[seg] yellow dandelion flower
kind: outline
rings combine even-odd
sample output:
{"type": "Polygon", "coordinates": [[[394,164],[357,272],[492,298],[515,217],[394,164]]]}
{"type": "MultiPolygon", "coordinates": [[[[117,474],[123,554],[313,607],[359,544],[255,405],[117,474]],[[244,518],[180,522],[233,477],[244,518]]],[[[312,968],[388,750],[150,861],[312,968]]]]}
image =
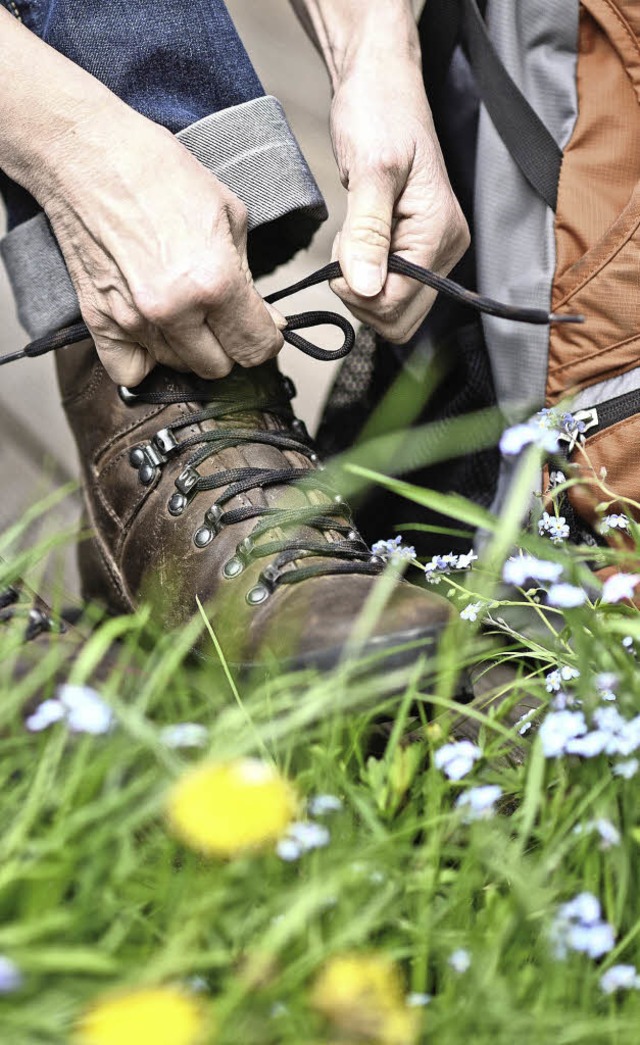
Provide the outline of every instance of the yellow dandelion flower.
{"type": "Polygon", "coordinates": [[[198,1045],[204,1040],[205,1022],[202,1006],[196,999],[175,988],[159,987],[136,990],[111,996],[98,1001],[87,1011],[78,1024],[74,1038],[75,1045],[140,1045],[147,1042],[157,1045],[198,1045]]]}
{"type": "Polygon", "coordinates": [[[312,1006],[344,1033],[385,1045],[412,1045],[416,1041],[420,1016],[406,1007],[402,978],[398,969],[391,959],[379,953],[348,953],[331,958],[317,977],[311,997],[312,1006]]]}
{"type": "Polygon", "coordinates": [[[416,1011],[406,1007],[390,1010],[382,1019],[377,1039],[380,1045],[414,1045],[418,1038],[422,1016],[416,1011]]]}
{"type": "Polygon", "coordinates": [[[256,759],[246,758],[226,763],[205,763],[186,773],[173,787],[168,797],[167,812],[170,825],[177,836],[190,846],[208,855],[227,857],[250,849],[262,847],[280,838],[295,815],[297,803],[292,786],[270,766],[256,759]]]}

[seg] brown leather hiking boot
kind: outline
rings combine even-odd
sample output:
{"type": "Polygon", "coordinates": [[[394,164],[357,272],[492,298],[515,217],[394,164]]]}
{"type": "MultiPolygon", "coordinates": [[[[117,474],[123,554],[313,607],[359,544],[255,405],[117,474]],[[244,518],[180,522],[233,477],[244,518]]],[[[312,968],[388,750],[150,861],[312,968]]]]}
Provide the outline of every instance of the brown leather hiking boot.
{"type": "MultiPolygon", "coordinates": [[[[86,637],[80,629],[61,619],[40,596],[20,580],[0,586],[0,684],[21,682],[29,677],[28,702],[52,695],[57,686],[67,682],[73,666],[86,645],[86,637]]],[[[104,682],[114,668],[119,665],[120,651],[111,645],[91,670],[89,681],[93,684],[104,682]]],[[[133,678],[135,670],[131,664],[125,666],[126,674],[133,678]]]]}
{"type": "MultiPolygon", "coordinates": [[[[353,527],[346,507],[328,486],[303,424],[295,418],[289,403],[296,390],[272,362],[247,371],[237,368],[224,380],[206,381],[158,367],[133,391],[116,387],[105,373],[89,340],[57,352],[57,365],[64,406],[78,446],[84,479],[86,510],[94,536],[79,547],[85,598],[105,602],[112,612],[129,612],[148,599],[158,625],[174,628],[194,616],[200,599],[228,661],[239,667],[272,661],[280,667],[331,666],[338,661],[382,569],[353,527]]],[[[448,602],[399,580],[364,645],[364,654],[414,644],[392,661],[400,664],[417,657],[416,648],[428,648],[452,615],[448,602]]],[[[210,638],[204,634],[203,649],[213,650],[210,638]]]]}

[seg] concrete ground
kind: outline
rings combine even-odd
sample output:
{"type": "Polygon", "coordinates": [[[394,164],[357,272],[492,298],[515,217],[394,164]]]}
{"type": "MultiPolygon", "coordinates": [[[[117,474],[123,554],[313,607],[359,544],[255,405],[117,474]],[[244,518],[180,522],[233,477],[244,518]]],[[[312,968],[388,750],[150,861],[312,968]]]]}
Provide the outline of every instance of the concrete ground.
{"type": "MultiPolygon", "coordinates": [[[[284,0],[262,0],[258,3],[228,0],[229,8],[267,90],[281,100],[328,203],[331,218],[317,235],[311,248],[259,284],[264,293],[293,282],[329,260],[332,241],[343,213],[344,195],[337,176],[328,133],[329,90],[323,66],[284,0]]],[[[77,476],[75,449],[58,402],[52,358],[14,362],[0,371],[0,490],[0,533],[23,518],[26,509],[77,476]]],[[[284,371],[292,376],[298,387],[297,411],[313,429],[321,406],[336,365],[313,361],[287,346],[281,356],[284,371]]],[[[42,534],[73,533],[79,510],[78,491],[69,493],[55,509],[47,511],[37,532],[31,528],[22,540],[28,544],[42,534]]],[[[0,354],[22,347],[27,340],[17,321],[5,273],[0,270],[0,354]]],[[[50,597],[62,578],[66,592],[78,592],[71,538],[61,552],[47,558],[48,568],[40,583],[50,597]]],[[[326,287],[318,287],[291,301],[293,311],[327,307],[340,312],[342,306],[326,287]]],[[[331,345],[331,333],[324,344],[331,345]]]]}

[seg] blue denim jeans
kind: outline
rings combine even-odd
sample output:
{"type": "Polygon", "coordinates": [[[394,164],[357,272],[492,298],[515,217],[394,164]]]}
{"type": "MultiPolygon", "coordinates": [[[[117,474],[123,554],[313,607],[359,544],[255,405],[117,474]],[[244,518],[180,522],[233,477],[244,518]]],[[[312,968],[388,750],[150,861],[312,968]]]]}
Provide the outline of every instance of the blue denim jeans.
{"type": "MultiPolygon", "coordinates": [[[[249,255],[254,275],[269,271],[308,243],[319,222],[327,216],[323,200],[276,99],[266,96],[222,0],[28,0],[0,0],[27,28],[97,78],[134,109],[177,134],[182,142],[244,201],[249,211],[249,255]]],[[[9,234],[0,243],[0,251],[13,287],[21,321],[33,338],[79,318],[77,300],[45,216],[30,195],[0,172],[0,190],[7,209],[9,234]]]]}

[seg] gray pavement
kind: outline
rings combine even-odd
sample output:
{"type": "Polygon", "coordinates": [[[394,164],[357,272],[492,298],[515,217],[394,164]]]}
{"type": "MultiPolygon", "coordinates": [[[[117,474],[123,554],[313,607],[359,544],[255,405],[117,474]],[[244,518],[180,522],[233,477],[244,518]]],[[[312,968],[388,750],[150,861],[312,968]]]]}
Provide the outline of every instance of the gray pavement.
{"type": "MultiPolygon", "coordinates": [[[[330,208],[330,219],[318,234],[311,248],[259,284],[263,293],[293,282],[329,260],[332,242],[344,207],[344,194],[337,176],[328,133],[329,90],[326,75],[320,61],[284,0],[227,0],[229,8],[267,90],[281,99],[330,208]]],[[[78,474],[75,449],[59,405],[52,358],[14,363],[0,371],[0,490],[0,531],[23,518],[25,510],[78,474]]],[[[281,356],[283,370],[292,376],[298,388],[297,410],[313,430],[336,365],[313,361],[286,346],[281,356]]],[[[54,598],[62,580],[66,592],[78,592],[72,540],[61,552],[49,557],[46,573],[38,579],[46,594],[54,598]]],[[[55,510],[48,511],[37,530],[32,527],[24,539],[27,544],[39,535],[72,532],[79,513],[78,491],[69,494],[55,510]]],[[[17,321],[4,271],[0,271],[0,353],[21,347],[26,339],[17,321]]],[[[292,300],[291,311],[326,307],[344,311],[327,287],[318,287],[292,300]]],[[[318,341],[329,347],[336,342],[332,334],[318,336],[318,341]]]]}

